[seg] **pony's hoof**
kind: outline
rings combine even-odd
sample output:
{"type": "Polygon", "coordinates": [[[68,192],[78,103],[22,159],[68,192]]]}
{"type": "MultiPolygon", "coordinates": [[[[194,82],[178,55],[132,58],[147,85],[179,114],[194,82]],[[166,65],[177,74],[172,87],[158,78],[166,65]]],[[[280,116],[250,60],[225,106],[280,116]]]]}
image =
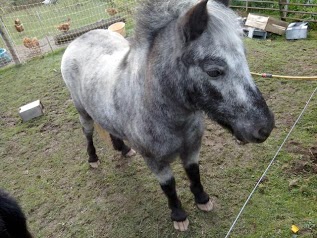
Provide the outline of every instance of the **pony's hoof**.
{"type": "Polygon", "coordinates": [[[198,204],[197,202],[197,206],[200,210],[208,212],[212,210],[213,208],[213,204],[209,198],[209,201],[205,204],[198,204]]]}
{"type": "Polygon", "coordinates": [[[132,157],[136,155],[136,151],[133,150],[133,149],[129,149],[131,150],[124,156],[127,157],[132,157]]]}
{"type": "Polygon", "coordinates": [[[189,224],[189,220],[187,219],[184,221],[173,221],[174,227],[176,230],[182,231],[186,231],[188,228],[189,224]]]}
{"type": "Polygon", "coordinates": [[[100,161],[99,160],[95,162],[89,162],[90,166],[95,169],[96,167],[97,169],[100,164],[100,161]]]}

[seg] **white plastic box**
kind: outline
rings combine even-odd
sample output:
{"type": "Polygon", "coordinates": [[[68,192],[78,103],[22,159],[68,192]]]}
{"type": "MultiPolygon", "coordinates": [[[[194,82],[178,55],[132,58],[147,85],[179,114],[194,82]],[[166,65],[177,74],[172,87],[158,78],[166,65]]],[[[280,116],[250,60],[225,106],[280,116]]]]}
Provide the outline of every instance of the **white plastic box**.
{"type": "Polygon", "coordinates": [[[255,28],[251,27],[249,27],[244,31],[247,31],[247,37],[251,38],[262,39],[266,39],[267,35],[267,32],[260,29],[255,28]]]}
{"type": "Polygon", "coordinates": [[[25,122],[36,117],[42,116],[43,114],[43,108],[44,108],[40,100],[35,100],[37,101],[32,102],[21,107],[20,106],[19,114],[24,122],[25,122]]]}
{"type": "Polygon", "coordinates": [[[288,25],[286,32],[286,39],[290,40],[293,39],[303,39],[307,38],[308,23],[306,22],[295,22],[288,25]]]}

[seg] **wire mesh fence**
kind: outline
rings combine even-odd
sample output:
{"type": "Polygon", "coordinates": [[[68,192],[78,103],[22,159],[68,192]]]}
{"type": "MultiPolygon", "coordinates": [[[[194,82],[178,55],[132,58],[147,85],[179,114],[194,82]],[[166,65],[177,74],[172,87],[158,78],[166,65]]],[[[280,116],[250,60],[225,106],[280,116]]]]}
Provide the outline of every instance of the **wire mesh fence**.
{"type": "Polygon", "coordinates": [[[16,61],[24,62],[36,56],[64,47],[75,38],[92,29],[106,29],[112,24],[118,22],[125,22],[124,28],[127,35],[131,34],[133,27],[133,15],[136,4],[136,0],[42,0],[29,0],[30,4],[22,4],[28,1],[23,1],[15,0],[1,5],[0,12],[0,32],[1,36],[0,45],[0,67],[16,61]],[[13,49],[16,53],[16,56],[11,54],[13,49]]]}

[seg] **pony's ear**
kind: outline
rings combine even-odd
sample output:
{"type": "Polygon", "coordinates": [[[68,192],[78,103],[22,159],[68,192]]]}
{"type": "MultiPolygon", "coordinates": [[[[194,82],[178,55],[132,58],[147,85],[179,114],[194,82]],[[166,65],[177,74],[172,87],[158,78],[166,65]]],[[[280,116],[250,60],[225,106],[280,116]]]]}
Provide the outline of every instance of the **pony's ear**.
{"type": "Polygon", "coordinates": [[[230,2],[230,0],[215,0],[218,2],[228,7],[230,2]]]}
{"type": "Polygon", "coordinates": [[[180,24],[181,26],[181,30],[184,36],[185,40],[186,44],[187,43],[196,39],[202,34],[207,27],[208,21],[208,17],[207,4],[208,0],[203,0],[197,4],[190,9],[181,20],[180,24]]]}

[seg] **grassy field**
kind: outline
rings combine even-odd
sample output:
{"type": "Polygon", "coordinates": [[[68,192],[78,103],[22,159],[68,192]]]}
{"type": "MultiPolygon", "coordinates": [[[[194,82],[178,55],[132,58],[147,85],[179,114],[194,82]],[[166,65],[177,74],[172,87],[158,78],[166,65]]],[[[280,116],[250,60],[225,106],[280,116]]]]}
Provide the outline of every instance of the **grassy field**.
{"type": "MultiPolygon", "coordinates": [[[[207,120],[201,155],[200,165],[203,183],[216,205],[212,213],[202,213],[195,207],[186,176],[178,162],[173,165],[179,195],[186,210],[189,214],[190,228],[188,232],[178,233],[173,229],[166,200],[155,178],[148,170],[140,156],[129,159],[123,158],[96,136],[96,148],[102,163],[99,169],[93,170],[88,167],[85,142],[75,109],[60,74],[60,62],[63,50],[53,54],[33,60],[19,67],[8,68],[0,71],[0,123],[1,128],[0,139],[1,175],[0,186],[8,191],[18,199],[27,216],[30,229],[36,237],[121,237],[198,237],[223,238],[241,207],[293,124],[314,89],[317,85],[317,81],[295,81],[272,79],[255,79],[259,87],[276,116],[276,126],[270,138],[264,144],[239,146],[225,130],[207,120]],[[19,107],[40,98],[45,108],[45,116],[23,123],[18,114],[19,107]]],[[[317,238],[317,95],[315,95],[302,118],[245,210],[230,237],[292,237],[291,225],[296,224],[300,229],[298,238],[317,238]]],[[[316,34],[311,31],[309,40],[289,42],[279,38],[271,41],[261,41],[246,39],[246,43],[251,71],[288,75],[317,75],[317,46],[316,34]]]]}

